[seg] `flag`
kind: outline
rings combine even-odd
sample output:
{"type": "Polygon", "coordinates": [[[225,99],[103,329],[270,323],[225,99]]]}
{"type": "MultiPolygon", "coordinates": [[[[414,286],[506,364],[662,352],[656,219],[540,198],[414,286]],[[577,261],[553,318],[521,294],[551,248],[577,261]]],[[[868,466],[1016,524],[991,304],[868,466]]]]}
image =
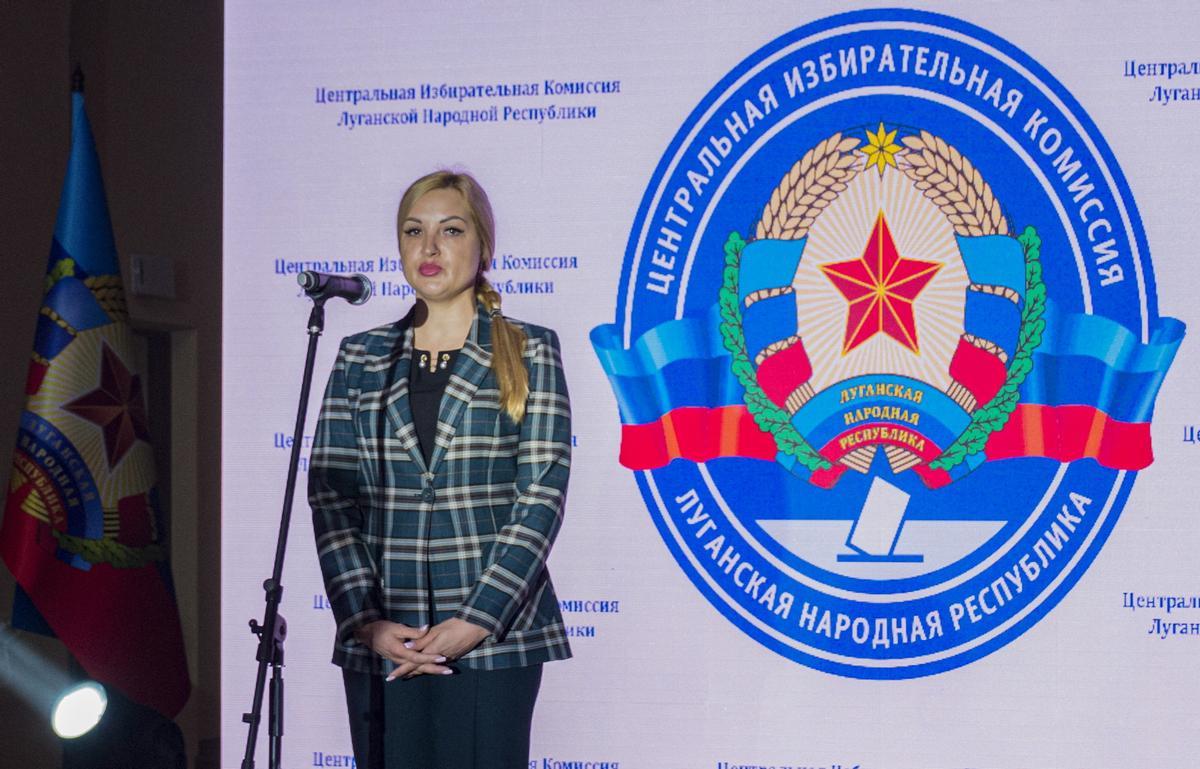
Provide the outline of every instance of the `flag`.
{"type": "Polygon", "coordinates": [[[27,403],[20,423],[0,537],[0,553],[26,598],[91,677],[172,719],[182,709],[190,690],[180,623],[167,565],[142,386],[133,364],[135,342],[130,329],[99,163],[80,91],[72,94],[72,144],[50,255],[26,388],[27,403]]]}
{"type": "MultiPolygon", "coordinates": [[[[1118,322],[1098,316],[1067,312],[1048,299],[1042,343],[1034,353],[1032,370],[1020,389],[1019,403],[1002,429],[992,433],[981,451],[951,473],[922,465],[914,469],[931,488],[942,487],[988,461],[1037,456],[1068,462],[1087,458],[1113,469],[1142,470],[1153,462],[1150,427],[1155,398],[1186,331],[1184,323],[1172,318],[1155,318],[1146,343],[1118,322]]],[[[617,398],[622,423],[620,463],[633,470],[656,469],[678,458],[703,463],[728,456],[787,462],[772,436],[759,428],[744,401],[744,389],[735,374],[733,358],[722,342],[720,307],[714,304],[706,313],[666,321],[646,331],[626,349],[619,324],[605,324],[592,330],[591,341],[617,398]]],[[[831,485],[844,466],[834,465],[835,475],[814,472],[809,479],[821,486],[831,485]]],[[[785,367],[805,380],[812,371],[806,358],[785,367]]],[[[763,375],[764,364],[757,373],[764,390],[770,388],[763,375]]],[[[923,406],[932,411],[935,401],[932,395],[923,406]]],[[[923,420],[923,426],[952,419],[923,420]]]]}

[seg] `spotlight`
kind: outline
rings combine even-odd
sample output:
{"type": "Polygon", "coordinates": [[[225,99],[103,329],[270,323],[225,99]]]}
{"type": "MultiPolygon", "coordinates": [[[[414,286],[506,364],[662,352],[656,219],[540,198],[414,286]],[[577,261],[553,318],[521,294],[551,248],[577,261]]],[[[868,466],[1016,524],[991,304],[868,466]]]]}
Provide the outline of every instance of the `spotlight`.
{"type": "MultiPolygon", "coordinates": [[[[63,769],[187,769],[184,739],[179,726],[152,709],[131,700],[115,688],[108,690],[94,681],[80,681],[78,676],[63,670],[60,662],[51,659],[0,620],[0,687],[10,688],[41,718],[49,717],[53,733],[61,740],[63,769]]],[[[0,719],[9,715],[0,711],[0,719]]]]}
{"type": "Polygon", "coordinates": [[[104,688],[98,683],[87,681],[70,688],[59,697],[53,706],[51,720],[53,730],[60,737],[66,739],[74,739],[87,733],[99,723],[107,707],[108,699],[104,688]]]}
{"type": "Polygon", "coordinates": [[[74,739],[86,733],[98,724],[107,707],[108,695],[101,685],[92,681],[83,681],[63,670],[61,664],[48,658],[32,644],[24,640],[4,622],[0,622],[0,684],[18,694],[33,711],[43,717],[49,716],[54,733],[64,739],[74,739]]]}

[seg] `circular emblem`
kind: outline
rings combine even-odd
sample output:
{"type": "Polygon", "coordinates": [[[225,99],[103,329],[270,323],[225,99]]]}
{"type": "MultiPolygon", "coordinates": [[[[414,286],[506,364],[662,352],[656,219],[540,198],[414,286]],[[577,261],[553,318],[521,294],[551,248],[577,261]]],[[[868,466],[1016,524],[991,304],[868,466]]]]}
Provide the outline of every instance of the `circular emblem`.
{"type": "Polygon", "coordinates": [[[838,15],[790,32],[748,57],[709,92],[680,129],[654,172],[632,228],[617,305],[617,323],[595,329],[592,341],[616,393],[622,420],[621,462],[635,471],[645,502],[673,556],[711,603],[748,635],[786,657],[820,670],[865,678],[906,678],[939,672],[971,662],[1010,642],[1043,617],[1079,579],[1112,530],[1137,472],[1151,463],[1149,424],[1155,394],[1183,334],[1183,324],[1156,315],[1151,267],[1139,217],[1118,165],[1090,119],[1063,87],[1029,57],[988,32],[943,15],[887,9],[838,15]]]}

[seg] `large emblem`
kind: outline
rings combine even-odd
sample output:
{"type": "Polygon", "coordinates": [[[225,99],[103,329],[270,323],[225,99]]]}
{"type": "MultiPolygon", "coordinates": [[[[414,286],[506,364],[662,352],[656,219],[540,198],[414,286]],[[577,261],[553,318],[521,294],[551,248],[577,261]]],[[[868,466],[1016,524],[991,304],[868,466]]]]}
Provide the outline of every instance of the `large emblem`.
{"type": "Polygon", "coordinates": [[[5,513],[15,527],[19,516],[30,516],[21,523],[33,532],[33,539],[57,560],[85,573],[100,563],[120,569],[138,569],[166,560],[158,529],[158,503],[147,415],[141,381],[127,362],[138,343],[129,327],[123,289],[115,270],[94,275],[55,247],[26,386],[27,403],[20,424],[5,513]]]}
{"type": "Polygon", "coordinates": [[[615,323],[593,331],[593,342],[614,388],[623,420],[621,462],[634,470],[653,519],[680,565],[717,608],[751,636],[781,654],[818,669],[859,677],[912,677],[960,666],[1007,644],[1044,615],[1083,574],[1112,529],[1137,472],[1151,463],[1149,424],[1155,395],[1183,334],[1182,323],[1156,316],[1147,241],[1118,165],[1082,108],[1029,57],[982,30],[943,16],[908,11],[868,11],[834,17],[793,31],[748,58],[709,93],[671,143],[648,188],[630,238],[615,323]]]}

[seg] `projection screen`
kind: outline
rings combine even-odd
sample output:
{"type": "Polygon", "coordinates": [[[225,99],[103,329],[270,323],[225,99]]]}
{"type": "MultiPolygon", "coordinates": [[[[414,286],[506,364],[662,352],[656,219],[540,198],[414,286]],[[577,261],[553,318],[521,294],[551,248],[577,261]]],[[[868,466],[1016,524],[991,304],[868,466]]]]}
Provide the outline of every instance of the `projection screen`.
{"type": "Polygon", "coordinates": [[[330,662],[334,625],[315,556],[304,474],[321,394],[341,338],[401,318],[414,300],[399,268],[394,215],[406,184],[438,167],[470,171],[487,189],[497,214],[496,283],[507,315],[558,330],[573,406],[573,466],[564,525],[549,561],[575,657],[547,665],[534,723],[531,769],[805,767],[882,769],[1185,766],[1194,758],[1200,622],[1195,515],[1198,369],[1183,332],[1191,314],[1200,166],[1194,161],[1200,70],[1188,3],[923,3],[924,12],[832,3],[332,3],[229,0],[225,4],[222,656],[222,767],[240,766],[255,663],[248,618],[259,617],[278,525],[311,307],[295,282],[299,270],[366,274],[375,294],[364,306],[329,301],[308,417],[280,610],[287,619],[285,767],[353,765],[339,673],[330,662]]]}

